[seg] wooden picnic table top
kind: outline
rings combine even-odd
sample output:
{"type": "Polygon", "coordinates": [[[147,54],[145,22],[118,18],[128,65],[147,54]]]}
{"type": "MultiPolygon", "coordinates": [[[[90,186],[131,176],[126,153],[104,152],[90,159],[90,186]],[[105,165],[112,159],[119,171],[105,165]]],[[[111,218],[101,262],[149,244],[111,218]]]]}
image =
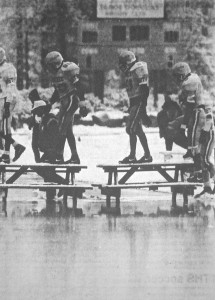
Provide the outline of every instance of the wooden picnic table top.
{"type": "Polygon", "coordinates": [[[0,189],[6,188],[23,189],[30,189],[28,188],[36,189],[40,188],[45,189],[51,188],[62,189],[82,189],[92,189],[93,187],[89,185],[77,185],[67,184],[69,185],[61,184],[63,185],[53,183],[47,184],[46,183],[40,184],[12,184],[8,184],[0,183],[0,189]]]}
{"type": "Polygon", "coordinates": [[[1,168],[2,167],[7,169],[8,168],[17,168],[26,167],[33,168],[37,167],[41,168],[45,168],[49,167],[56,168],[61,169],[59,168],[70,169],[68,168],[75,169],[87,169],[87,167],[86,165],[72,164],[54,164],[44,163],[40,163],[20,164],[11,163],[11,164],[0,163],[0,170],[1,168]]]}
{"type": "Polygon", "coordinates": [[[197,183],[191,182],[193,183],[187,182],[162,182],[152,183],[148,182],[150,183],[142,183],[134,184],[136,183],[130,184],[121,184],[111,185],[105,184],[101,185],[101,188],[105,188],[110,189],[115,188],[119,189],[124,188],[122,189],[139,188],[156,187],[191,187],[200,186],[204,185],[201,183],[197,183]]]}
{"type": "Polygon", "coordinates": [[[193,166],[194,164],[193,162],[187,161],[172,161],[164,162],[159,161],[159,162],[144,163],[128,164],[98,164],[97,167],[105,169],[108,168],[113,169],[124,168],[141,167],[153,167],[170,166],[193,166]]]}

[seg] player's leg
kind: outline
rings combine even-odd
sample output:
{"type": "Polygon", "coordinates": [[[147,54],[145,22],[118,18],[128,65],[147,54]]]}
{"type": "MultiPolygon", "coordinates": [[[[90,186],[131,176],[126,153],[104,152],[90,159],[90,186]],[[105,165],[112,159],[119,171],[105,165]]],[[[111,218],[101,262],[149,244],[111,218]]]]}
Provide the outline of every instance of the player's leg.
{"type": "Polygon", "coordinates": [[[200,194],[195,195],[195,199],[200,197],[206,193],[212,194],[211,184],[210,180],[211,176],[215,181],[215,172],[214,165],[211,160],[212,153],[214,148],[215,139],[214,136],[214,130],[212,129],[209,131],[205,131],[203,130],[200,137],[200,151],[202,166],[202,177],[204,186],[202,192],[198,193],[200,194]]]}
{"type": "Polygon", "coordinates": [[[134,163],[137,162],[136,157],[136,149],[137,139],[136,134],[133,129],[134,124],[133,120],[134,121],[136,113],[138,107],[137,105],[133,105],[129,110],[129,115],[126,124],[126,133],[129,135],[130,151],[129,155],[119,161],[119,163],[124,164],[134,163]]]}
{"type": "Polygon", "coordinates": [[[146,135],[144,131],[143,130],[141,122],[140,122],[137,127],[136,129],[136,133],[139,139],[141,144],[144,151],[144,155],[138,161],[138,163],[143,163],[152,162],[152,160],[153,160],[150,152],[146,135]]]}
{"type": "Polygon", "coordinates": [[[76,141],[73,131],[73,124],[71,123],[69,127],[68,125],[67,131],[67,135],[66,137],[70,148],[71,154],[71,158],[67,161],[65,162],[67,163],[76,164],[80,164],[80,159],[78,154],[76,145],[76,141]]]}
{"type": "Polygon", "coordinates": [[[152,162],[152,157],[148,146],[148,142],[144,130],[143,132],[142,123],[142,119],[144,115],[145,117],[145,104],[141,102],[134,108],[133,113],[131,127],[131,132],[135,133],[138,137],[142,146],[144,153],[143,157],[139,160],[138,159],[138,163],[152,162]]]}

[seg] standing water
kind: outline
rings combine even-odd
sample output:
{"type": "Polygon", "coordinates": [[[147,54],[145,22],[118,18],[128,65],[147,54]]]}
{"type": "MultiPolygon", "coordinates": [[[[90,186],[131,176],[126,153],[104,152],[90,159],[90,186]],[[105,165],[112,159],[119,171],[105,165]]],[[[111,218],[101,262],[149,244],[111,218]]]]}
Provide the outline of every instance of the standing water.
{"type": "MultiPolygon", "coordinates": [[[[142,201],[134,202],[133,192],[122,199],[122,216],[115,218],[97,214],[95,199],[99,202],[100,193],[91,200],[87,199],[83,218],[64,218],[24,217],[23,209],[18,203],[21,199],[30,203],[34,200],[31,192],[9,192],[8,219],[0,217],[0,299],[5,300],[132,300],[194,300],[215,300],[215,228],[207,224],[201,216],[197,218],[189,217],[180,217],[172,218],[168,216],[154,217],[134,216],[134,211],[138,210],[148,215],[153,212],[158,205],[158,196],[162,203],[166,200],[169,208],[171,204],[171,193],[162,193],[155,197],[156,193],[149,194],[147,202],[141,193],[142,201]],[[11,209],[11,199],[15,204],[15,210],[11,209]]],[[[83,135],[77,145],[82,163],[87,165],[88,169],[77,175],[77,180],[104,183],[108,177],[95,167],[97,163],[115,163],[127,154],[128,148],[128,141],[123,127],[119,134],[107,135],[83,135]]],[[[159,139],[158,133],[148,134],[150,148],[154,159],[159,159],[159,152],[164,150],[164,142],[159,139]]],[[[30,146],[31,140],[21,141],[28,146],[25,155],[20,159],[24,161],[33,162],[33,156],[30,146]]],[[[139,147],[138,158],[142,155],[139,147]]],[[[153,175],[146,174],[147,180],[153,175]]],[[[151,177],[155,181],[161,178],[151,177]]],[[[84,128],[84,132],[91,129],[84,128]]]]}
{"type": "Polygon", "coordinates": [[[215,269],[215,230],[204,225],[202,219],[186,218],[180,218],[119,217],[96,216],[81,218],[16,218],[9,220],[0,219],[0,299],[9,300],[45,300],[96,299],[100,300],[161,299],[169,300],[176,299],[214,299],[215,269]]]}

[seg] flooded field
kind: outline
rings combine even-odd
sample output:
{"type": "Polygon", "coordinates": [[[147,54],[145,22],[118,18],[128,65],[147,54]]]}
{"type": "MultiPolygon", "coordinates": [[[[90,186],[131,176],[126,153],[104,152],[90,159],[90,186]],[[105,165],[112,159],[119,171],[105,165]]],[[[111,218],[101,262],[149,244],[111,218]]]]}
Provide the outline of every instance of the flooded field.
{"type": "Polygon", "coordinates": [[[117,217],[97,216],[92,217],[76,218],[24,218],[0,219],[0,299],[9,300],[20,299],[24,300],[75,299],[79,300],[84,299],[97,300],[163,299],[167,300],[178,299],[214,299],[215,269],[215,230],[204,225],[203,220],[185,217],[173,218],[164,217],[156,218],[127,216],[117,217]]]}
{"type": "MultiPolygon", "coordinates": [[[[168,213],[171,203],[171,195],[168,191],[158,192],[134,192],[127,191],[122,196],[121,208],[122,216],[114,217],[98,214],[105,198],[96,191],[90,195],[86,193],[83,200],[78,201],[78,207],[83,209],[84,217],[72,218],[25,217],[26,213],[34,209],[42,209],[45,204],[45,198],[37,191],[9,191],[8,200],[8,218],[0,217],[0,299],[7,300],[107,300],[192,300],[196,299],[211,300],[215,298],[215,229],[212,223],[210,227],[203,217],[170,217],[168,213]],[[163,212],[157,216],[158,206],[163,212]]],[[[118,129],[107,135],[87,135],[80,133],[78,147],[82,162],[88,165],[88,169],[77,175],[77,180],[88,182],[106,182],[108,174],[103,174],[101,170],[97,170],[96,164],[115,162],[127,154],[128,141],[123,129],[118,129]]],[[[164,150],[164,142],[159,140],[158,133],[152,133],[148,135],[154,158],[159,159],[158,146],[160,151],[164,150]]],[[[25,156],[18,162],[32,162],[33,158],[30,146],[30,138],[24,135],[19,137],[20,141],[25,143],[28,147],[25,156]]],[[[145,174],[148,181],[152,174],[145,174]]],[[[138,157],[142,151],[138,149],[138,157]]]]}

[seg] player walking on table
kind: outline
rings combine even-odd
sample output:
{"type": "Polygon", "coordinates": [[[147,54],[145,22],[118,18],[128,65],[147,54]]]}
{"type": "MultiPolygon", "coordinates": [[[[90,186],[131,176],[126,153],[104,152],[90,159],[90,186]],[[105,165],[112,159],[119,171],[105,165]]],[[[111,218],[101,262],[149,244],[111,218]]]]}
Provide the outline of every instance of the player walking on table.
{"type": "Polygon", "coordinates": [[[119,66],[120,70],[124,73],[125,77],[126,88],[130,103],[128,120],[126,126],[126,131],[129,136],[130,142],[130,154],[118,163],[124,164],[135,163],[143,163],[152,162],[152,157],[148,145],[147,139],[142,127],[142,124],[148,127],[152,124],[146,112],[147,100],[149,94],[148,79],[148,72],[147,63],[142,61],[137,61],[135,56],[133,52],[129,51],[123,51],[119,56],[119,66]],[[138,137],[142,146],[144,151],[144,155],[138,161],[136,158],[136,151],[137,137],[138,137]]]}

